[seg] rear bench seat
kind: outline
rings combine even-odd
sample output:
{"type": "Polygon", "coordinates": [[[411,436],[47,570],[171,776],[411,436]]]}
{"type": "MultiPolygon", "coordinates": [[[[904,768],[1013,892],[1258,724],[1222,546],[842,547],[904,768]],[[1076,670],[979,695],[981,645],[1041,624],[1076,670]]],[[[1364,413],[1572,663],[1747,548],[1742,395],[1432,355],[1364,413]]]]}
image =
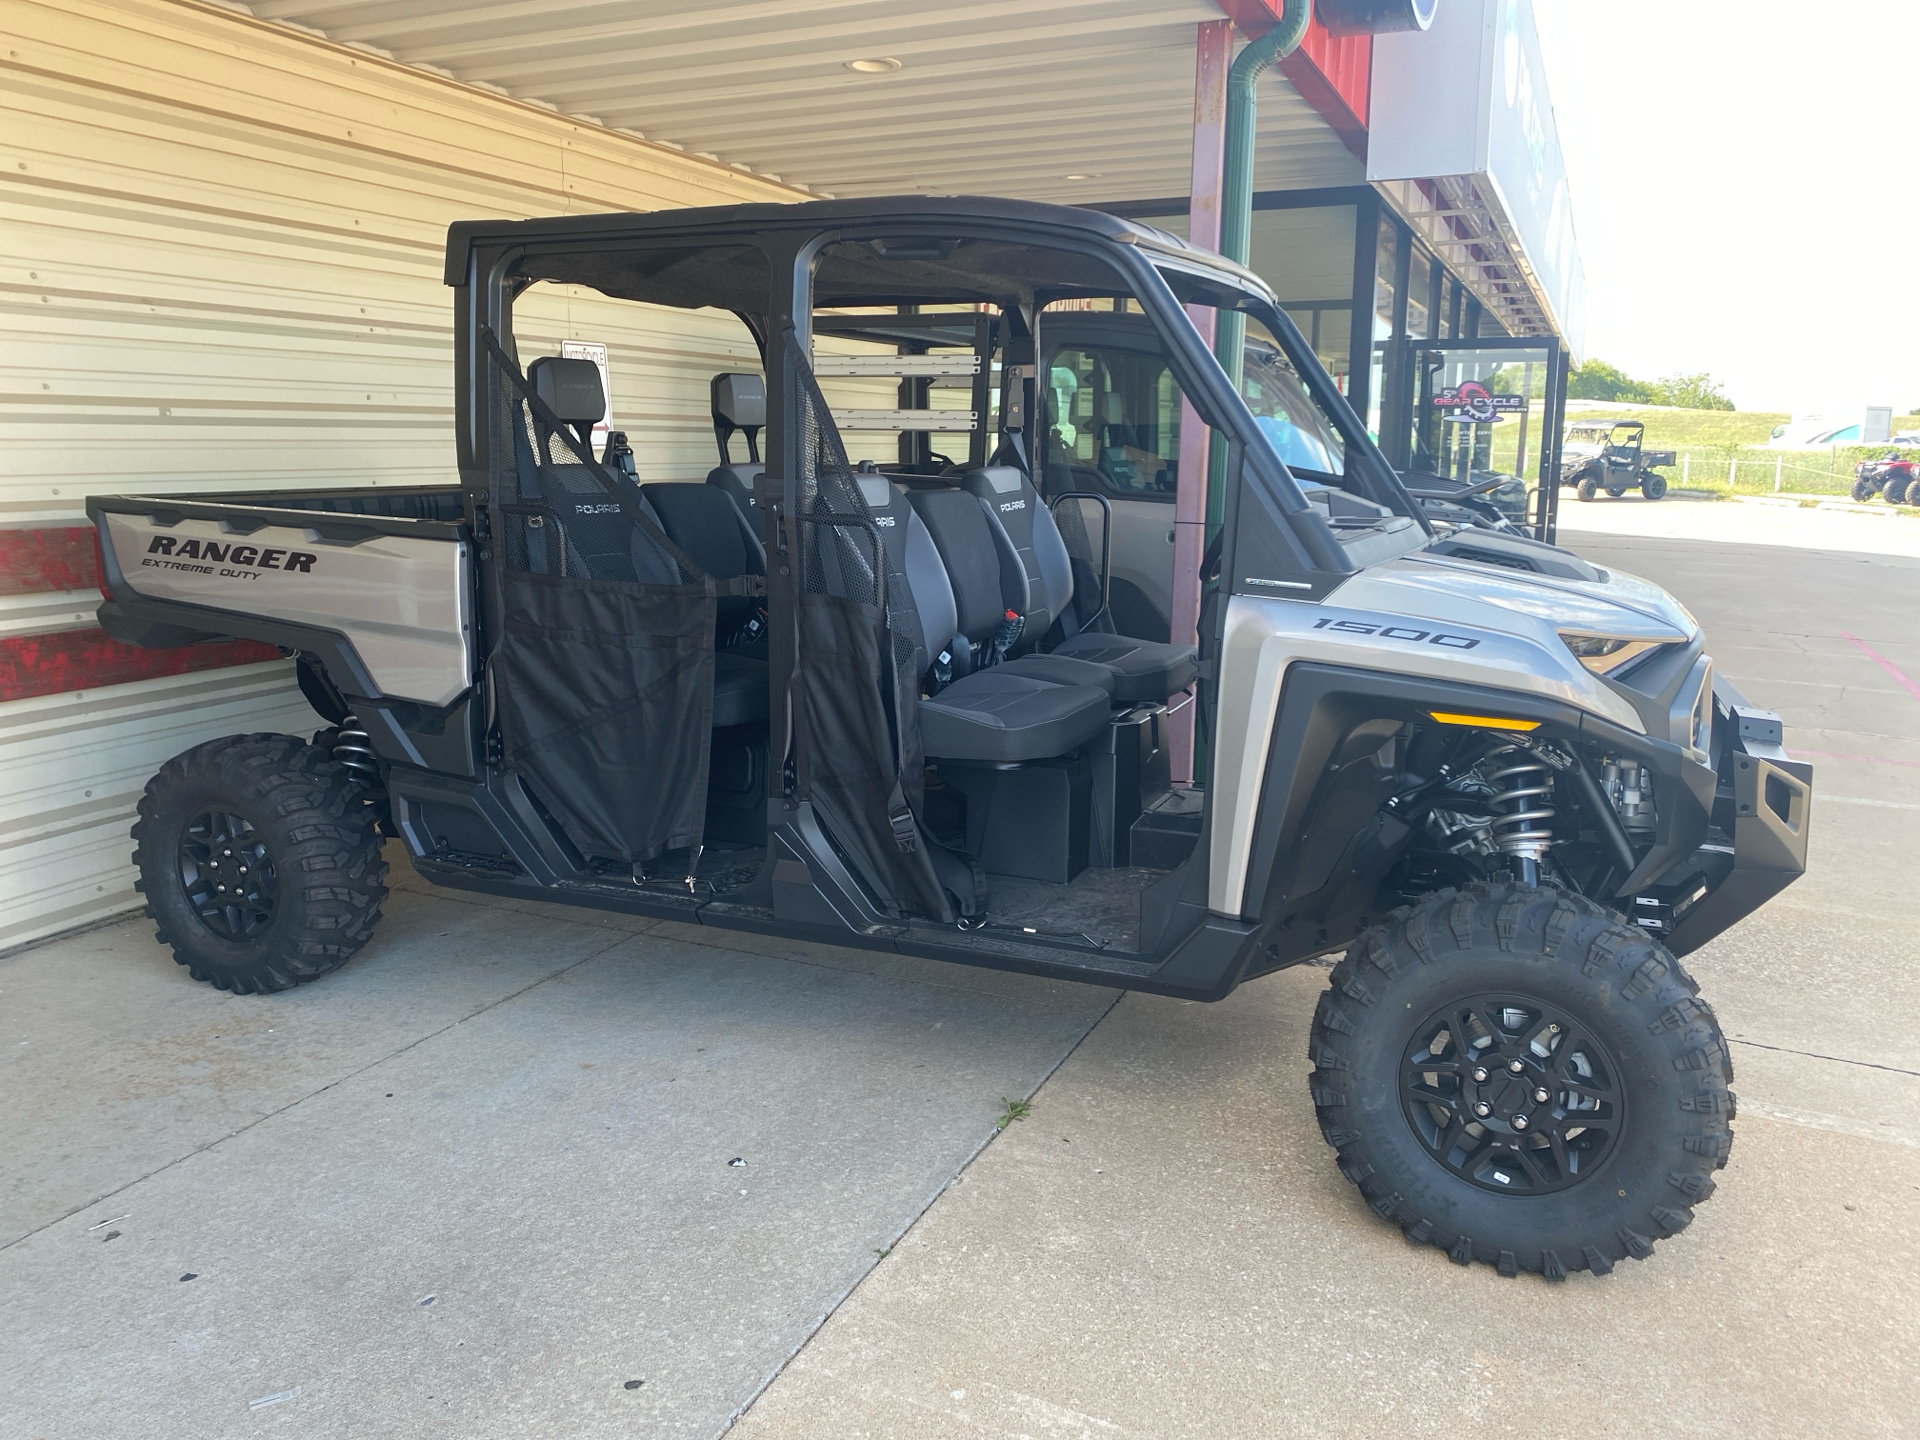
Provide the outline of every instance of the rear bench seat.
{"type": "MultiPolygon", "coordinates": [[[[609,507],[604,487],[556,436],[543,479],[532,467],[534,437],[524,431],[517,438],[522,496],[557,521],[549,540],[546,527],[526,529],[529,567],[540,573],[580,575],[639,583],[678,584],[681,573],[672,558],[621,509],[609,507]]],[[[628,496],[689,558],[717,579],[765,572],[760,543],[723,492],[700,485],[660,484],[636,487],[628,496]]],[[[712,725],[718,729],[764,721],[768,715],[768,667],[763,653],[756,655],[753,646],[723,645],[747,628],[759,606],[749,597],[723,597],[719,609],[712,725]]],[[[529,380],[562,421],[587,426],[606,412],[598,370],[591,361],[545,357],[528,366],[529,380]]]]}
{"type": "MultiPolygon", "coordinates": [[[[643,485],[641,491],[668,537],[715,580],[765,574],[763,547],[734,503],[719,488],[695,483],[668,482],[643,485]]],[[[753,597],[723,596],[717,600],[713,727],[722,728],[767,720],[769,676],[765,640],[754,625],[762,603],[753,597]]]]}

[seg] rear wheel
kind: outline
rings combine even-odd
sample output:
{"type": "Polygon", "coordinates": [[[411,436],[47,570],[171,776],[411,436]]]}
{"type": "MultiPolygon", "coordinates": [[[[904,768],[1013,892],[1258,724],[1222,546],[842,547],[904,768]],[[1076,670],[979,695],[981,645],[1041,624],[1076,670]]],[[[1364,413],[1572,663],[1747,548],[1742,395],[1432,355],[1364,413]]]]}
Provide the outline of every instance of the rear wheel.
{"type": "Polygon", "coordinates": [[[1656,472],[1643,472],[1640,483],[1640,490],[1644,498],[1651,501],[1656,501],[1664,497],[1668,489],[1667,479],[1656,472]]]}
{"type": "Polygon", "coordinates": [[[1731,1144],[1731,1062],[1714,1016],[1676,960],[1650,936],[1586,899],[1553,889],[1504,884],[1438,892],[1361,937],[1335,969],[1313,1021],[1311,1090],[1322,1132],[1373,1210],[1418,1243],[1436,1244],[1462,1265],[1485,1260],[1509,1276],[1528,1270],[1558,1280],[1577,1268],[1603,1275],[1624,1258],[1641,1258],[1692,1221],[1692,1206],[1708,1197],[1731,1144]]]}
{"type": "Polygon", "coordinates": [[[1595,499],[1599,487],[1597,479],[1590,475],[1582,475],[1576,483],[1576,495],[1578,500],[1582,502],[1589,502],[1595,499]]]}
{"type": "Polygon", "coordinates": [[[148,785],[133,829],[134,859],[157,935],[194,978],[240,995],[285,989],[337,969],[364,944],[379,919],[386,873],[373,813],[350,771],[324,752],[287,735],[257,734],[212,741],[170,760],[148,785]]]}
{"type": "Polygon", "coordinates": [[[1910,477],[1897,474],[1888,479],[1882,492],[1884,499],[1891,504],[1901,504],[1907,500],[1911,482],[1910,477]]]}

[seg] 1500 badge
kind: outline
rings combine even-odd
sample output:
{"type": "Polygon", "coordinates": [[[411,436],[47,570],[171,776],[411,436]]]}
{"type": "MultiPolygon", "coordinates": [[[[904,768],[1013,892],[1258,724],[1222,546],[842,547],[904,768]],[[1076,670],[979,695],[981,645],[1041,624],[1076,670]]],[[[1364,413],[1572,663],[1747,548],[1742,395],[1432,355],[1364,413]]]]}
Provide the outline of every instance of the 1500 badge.
{"type": "Polygon", "coordinates": [[[1468,649],[1477,647],[1480,641],[1474,638],[1395,625],[1379,625],[1365,622],[1324,618],[1315,622],[1312,628],[1348,634],[1364,635],[1416,643],[1422,642],[1447,648],[1468,649]]]}
{"type": "Polygon", "coordinates": [[[257,578],[263,569],[277,569],[288,572],[309,573],[319,557],[312,552],[192,538],[182,540],[173,536],[154,536],[150,542],[147,555],[140,564],[145,567],[240,578],[257,578]]]}

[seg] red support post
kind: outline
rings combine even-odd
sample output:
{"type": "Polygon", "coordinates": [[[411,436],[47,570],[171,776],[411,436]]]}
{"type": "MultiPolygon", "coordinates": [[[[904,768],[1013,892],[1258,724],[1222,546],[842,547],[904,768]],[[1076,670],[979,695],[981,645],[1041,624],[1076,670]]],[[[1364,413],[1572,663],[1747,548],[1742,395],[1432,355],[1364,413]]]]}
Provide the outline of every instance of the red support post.
{"type": "MultiPolygon", "coordinates": [[[[1227,79],[1233,55],[1233,22],[1221,19],[1196,25],[1195,97],[1188,239],[1197,246],[1216,251],[1219,245],[1227,79]]],[[[1183,397],[1172,556],[1171,638],[1174,643],[1191,643],[1197,635],[1201,586],[1198,574],[1205,544],[1208,431],[1197,411],[1183,397]]],[[[1177,784],[1193,783],[1195,706],[1189,704],[1170,717],[1168,742],[1172,780],[1177,784]]],[[[1189,313],[1208,348],[1212,348],[1214,327],[1211,309],[1190,306],[1189,313]]]]}

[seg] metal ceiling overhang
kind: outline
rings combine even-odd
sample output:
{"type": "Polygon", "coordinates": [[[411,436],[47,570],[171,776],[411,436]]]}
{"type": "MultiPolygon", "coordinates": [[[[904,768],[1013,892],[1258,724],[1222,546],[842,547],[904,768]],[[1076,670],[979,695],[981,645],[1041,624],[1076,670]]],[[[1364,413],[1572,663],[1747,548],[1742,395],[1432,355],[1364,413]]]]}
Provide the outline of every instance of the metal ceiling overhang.
{"type": "MultiPolygon", "coordinates": [[[[986,193],[1067,203],[1185,194],[1189,185],[1196,23],[1223,18],[1214,0],[966,0],[945,6],[889,0],[642,0],[501,0],[487,5],[438,0],[253,0],[253,15],[826,195],[986,193]],[[849,61],[898,60],[900,69],[857,74],[849,61]]],[[[1264,190],[1363,183],[1363,167],[1323,117],[1277,73],[1262,82],[1255,186],[1264,190]]]]}
{"type": "Polygon", "coordinates": [[[1453,176],[1424,181],[1376,181],[1374,187],[1429,248],[1509,334],[1517,337],[1561,335],[1549,298],[1508,214],[1483,176],[1453,176]]]}

